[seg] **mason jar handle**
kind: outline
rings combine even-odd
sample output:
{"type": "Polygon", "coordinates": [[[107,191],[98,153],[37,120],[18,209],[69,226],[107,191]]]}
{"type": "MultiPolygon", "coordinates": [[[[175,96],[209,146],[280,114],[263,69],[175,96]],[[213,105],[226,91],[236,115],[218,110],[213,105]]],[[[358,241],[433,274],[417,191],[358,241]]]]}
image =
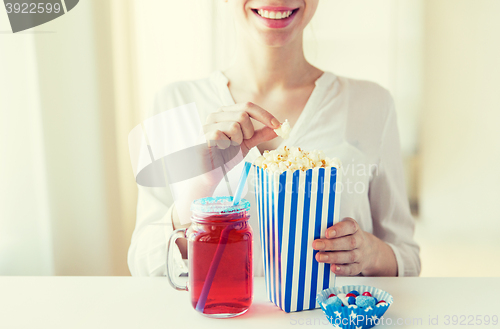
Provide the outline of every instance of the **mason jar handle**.
{"type": "Polygon", "coordinates": [[[175,282],[174,275],[174,269],[175,265],[173,256],[174,248],[177,248],[174,245],[177,239],[180,238],[185,237],[185,233],[186,229],[184,228],[182,229],[178,229],[172,232],[169,238],[169,241],[167,247],[167,256],[166,258],[167,274],[170,285],[177,290],[187,291],[187,285],[180,285],[175,282]]]}

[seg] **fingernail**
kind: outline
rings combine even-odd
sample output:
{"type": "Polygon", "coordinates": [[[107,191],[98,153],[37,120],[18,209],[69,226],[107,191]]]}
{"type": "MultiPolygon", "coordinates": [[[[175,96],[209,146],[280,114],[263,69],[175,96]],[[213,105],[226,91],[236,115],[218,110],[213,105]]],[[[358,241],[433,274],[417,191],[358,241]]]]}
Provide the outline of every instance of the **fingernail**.
{"type": "Polygon", "coordinates": [[[323,254],[320,254],[319,257],[319,261],[326,261],[328,260],[328,256],[323,254]]]}
{"type": "Polygon", "coordinates": [[[315,242],[315,249],[323,249],[325,246],[324,242],[318,241],[319,242],[315,242]]]}
{"type": "Polygon", "coordinates": [[[327,231],[327,238],[331,238],[335,236],[336,235],[336,231],[334,230],[330,230],[332,231],[327,231]]]}
{"type": "Polygon", "coordinates": [[[337,265],[335,269],[336,273],[338,271],[340,271],[340,267],[338,266],[337,265]]]}
{"type": "Polygon", "coordinates": [[[274,117],[271,121],[272,125],[277,128],[282,124],[275,118],[274,117]]]}

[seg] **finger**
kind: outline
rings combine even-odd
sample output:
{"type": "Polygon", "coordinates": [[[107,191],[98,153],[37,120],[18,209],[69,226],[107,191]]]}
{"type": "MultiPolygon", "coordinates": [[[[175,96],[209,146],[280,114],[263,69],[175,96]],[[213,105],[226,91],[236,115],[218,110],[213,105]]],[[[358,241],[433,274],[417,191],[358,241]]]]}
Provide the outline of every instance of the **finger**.
{"type": "Polygon", "coordinates": [[[354,249],[356,250],[348,251],[326,252],[318,252],[315,257],[318,262],[334,264],[348,264],[355,263],[359,262],[361,256],[359,249],[354,249]]]}
{"type": "Polygon", "coordinates": [[[260,122],[269,127],[274,129],[279,128],[280,124],[279,120],[275,118],[272,114],[255,104],[250,102],[244,103],[239,103],[232,106],[223,107],[219,110],[222,112],[237,111],[244,111],[252,118],[260,122]]]}
{"type": "Polygon", "coordinates": [[[249,139],[244,141],[249,150],[250,149],[262,143],[271,140],[277,137],[277,136],[274,131],[274,130],[268,127],[263,128],[255,131],[254,135],[249,139]]]}
{"type": "Polygon", "coordinates": [[[206,139],[209,147],[218,147],[221,149],[225,149],[229,147],[231,143],[231,141],[228,136],[225,135],[222,131],[218,130],[211,130],[205,134],[206,139]]]}
{"type": "MultiPolygon", "coordinates": [[[[219,131],[223,132],[226,137],[232,142],[237,144],[238,145],[242,144],[243,139],[243,135],[241,129],[241,127],[238,122],[221,122],[219,123],[213,124],[209,126],[205,126],[205,130],[219,131]]],[[[223,138],[224,140],[227,138],[223,138]]]]}
{"type": "Polygon", "coordinates": [[[219,126],[218,127],[218,129],[222,131],[227,136],[232,140],[230,141],[237,143],[237,145],[240,145],[243,141],[243,133],[240,124],[237,122],[222,122],[215,125],[219,126]]]}
{"type": "Polygon", "coordinates": [[[321,251],[346,251],[353,250],[359,247],[362,241],[358,234],[349,235],[337,238],[327,239],[320,239],[314,240],[313,245],[313,249],[321,251]]]}
{"type": "Polygon", "coordinates": [[[354,276],[359,274],[362,272],[362,268],[361,264],[357,263],[354,263],[350,264],[331,264],[331,271],[335,273],[337,275],[350,276],[354,276]]]}
{"type": "Polygon", "coordinates": [[[251,121],[250,116],[247,112],[243,111],[238,111],[220,111],[211,113],[207,118],[207,124],[212,124],[224,122],[237,122],[240,124],[244,139],[249,139],[253,136],[254,132],[254,126],[251,121]]]}
{"type": "Polygon", "coordinates": [[[350,218],[345,218],[344,220],[340,222],[335,224],[326,230],[326,237],[329,238],[339,237],[353,234],[357,232],[359,228],[358,224],[354,219],[350,218]]]}

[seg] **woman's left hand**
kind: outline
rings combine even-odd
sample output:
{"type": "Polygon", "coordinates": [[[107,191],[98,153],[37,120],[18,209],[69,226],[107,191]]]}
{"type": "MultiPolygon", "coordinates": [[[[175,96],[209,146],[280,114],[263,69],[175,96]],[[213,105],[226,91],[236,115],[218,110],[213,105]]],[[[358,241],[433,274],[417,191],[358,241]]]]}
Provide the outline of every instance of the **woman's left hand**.
{"type": "Polygon", "coordinates": [[[378,240],[371,234],[361,230],[357,222],[351,218],[345,218],[344,220],[328,228],[326,232],[326,238],[313,240],[313,248],[319,251],[316,255],[316,261],[331,264],[331,271],[339,275],[352,276],[360,274],[368,275],[364,272],[371,272],[370,268],[374,267],[374,262],[378,256],[376,251],[378,240]]]}

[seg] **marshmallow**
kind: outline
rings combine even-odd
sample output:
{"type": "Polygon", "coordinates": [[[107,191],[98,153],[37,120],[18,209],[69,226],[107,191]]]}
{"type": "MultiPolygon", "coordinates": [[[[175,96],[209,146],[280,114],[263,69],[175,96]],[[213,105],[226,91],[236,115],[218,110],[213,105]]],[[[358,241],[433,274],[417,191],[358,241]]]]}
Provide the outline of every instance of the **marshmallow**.
{"type": "Polygon", "coordinates": [[[348,301],[348,297],[347,299],[346,294],[337,294],[337,296],[342,302],[345,306],[349,305],[348,301]]]}

